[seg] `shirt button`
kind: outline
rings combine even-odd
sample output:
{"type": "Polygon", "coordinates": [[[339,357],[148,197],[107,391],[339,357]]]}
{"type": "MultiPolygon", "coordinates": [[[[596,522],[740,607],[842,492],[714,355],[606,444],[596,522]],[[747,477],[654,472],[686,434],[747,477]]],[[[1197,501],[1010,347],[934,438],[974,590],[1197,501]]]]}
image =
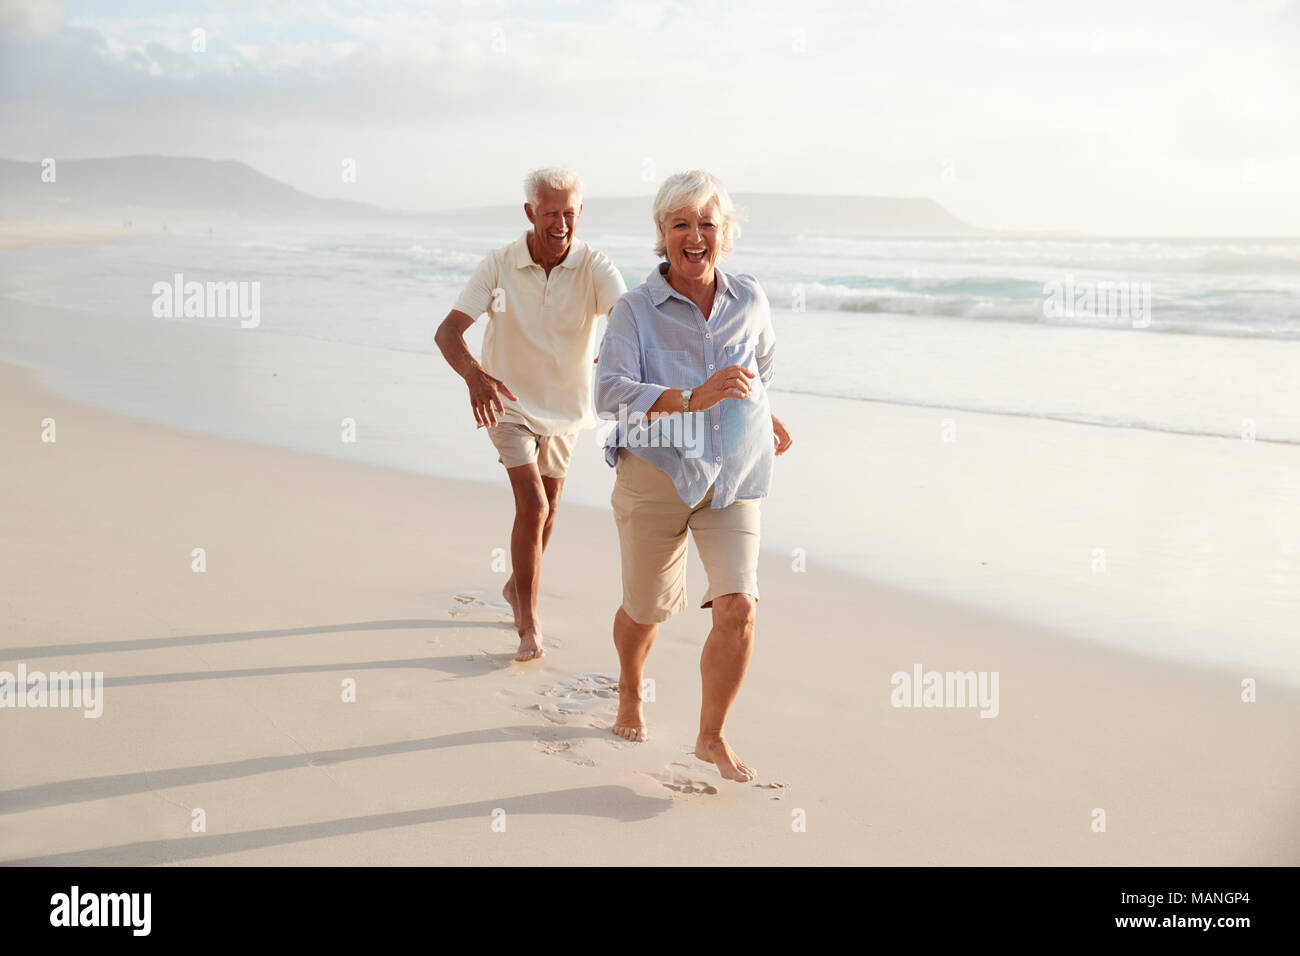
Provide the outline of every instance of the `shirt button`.
{"type": "Polygon", "coordinates": [[[715,369],[713,364],[709,364],[708,367],[711,370],[715,369]]]}
{"type": "Polygon", "coordinates": [[[711,339],[711,333],[706,333],[706,339],[711,339]]]}
{"type": "Polygon", "coordinates": [[[719,430],[719,425],[715,424],[713,426],[713,430],[719,430]]]}
{"type": "Polygon", "coordinates": [[[720,463],[722,459],[720,458],[722,457],[716,457],[715,460],[716,462],[720,463]]]}

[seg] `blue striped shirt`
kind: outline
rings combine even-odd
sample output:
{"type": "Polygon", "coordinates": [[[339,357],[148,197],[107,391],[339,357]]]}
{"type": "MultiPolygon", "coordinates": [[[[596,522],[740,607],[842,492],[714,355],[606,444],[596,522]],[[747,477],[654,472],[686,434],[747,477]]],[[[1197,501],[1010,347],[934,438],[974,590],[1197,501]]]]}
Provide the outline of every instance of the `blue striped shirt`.
{"type": "Polygon", "coordinates": [[[639,286],[623,295],[613,307],[599,354],[595,403],[600,418],[619,422],[606,439],[606,463],[614,466],[620,445],[668,474],[685,504],[696,506],[713,486],[712,508],[724,508],[737,499],[760,498],[768,494],[775,455],[768,389],[773,373],[775,341],[769,301],[754,276],[716,271],[716,293],[708,321],[694,303],[667,284],[664,261],[639,286]],[[747,399],[727,398],[707,411],[671,415],[652,424],[639,421],[667,388],[697,388],[721,368],[739,364],[756,373],[747,399]]]}

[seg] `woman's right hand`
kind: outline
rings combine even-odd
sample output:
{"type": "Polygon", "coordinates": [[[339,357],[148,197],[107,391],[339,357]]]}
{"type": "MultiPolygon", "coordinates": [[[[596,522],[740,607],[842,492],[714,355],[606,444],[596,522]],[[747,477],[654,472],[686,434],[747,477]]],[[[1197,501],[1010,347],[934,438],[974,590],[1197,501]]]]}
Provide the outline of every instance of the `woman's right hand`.
{"type": "Polygon", "coordinates": [[[691,400],[691,411],[703,411],[711,408],[725,399],[733,398],[746,399],[751,391],[750,379],[755,378],[755,373],[740,365],[733,365],[719,370],[705,382],[693,390],[691,400]]]}

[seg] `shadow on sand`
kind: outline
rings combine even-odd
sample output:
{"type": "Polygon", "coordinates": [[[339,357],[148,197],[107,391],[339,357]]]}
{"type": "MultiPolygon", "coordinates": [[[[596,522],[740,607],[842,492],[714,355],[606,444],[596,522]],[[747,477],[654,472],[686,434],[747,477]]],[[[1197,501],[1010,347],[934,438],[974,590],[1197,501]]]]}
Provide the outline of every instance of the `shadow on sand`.
{"type": "Polygon", "coordinates": [[[472,745],[510,742],[537,736],[543,730],[547,740],[603,739],[608,733],[591,728],[519,725],[455,733],[442,736],[303,753],[250,758],[225,762],[67,780],[29,786],[0,792],[0,815],[75,803],[308,767],[333,765],[342,762],[472,745]]]}
{"type": "Polygon", "coordinates": [[[406,620],[378,620],[318,626],[176,636],[170,637],[7,648],[0,648],[0,660],[11,660],[63,656],[74,654],[106,653],[213,644],[272,638],[376,630],[490,628],[515,630],[511,624],[477,620],[437,619],[410,619],[406,620]]]}
{"type": "Polygon", "coordinates": [[[447,806],[339,819],[316,823],[292,825],[232,834],[215,834],[121,844],[114,846],[5,861],[1,866],[150,866],[284,845],[299,842],[467,818],[481,818],[485,831],[494,809],[501,808],[511,815],[565,815],[602,818],[623,822],[648,820],[672,807],[671,799],[644,796],[626,787],[606,785],[530,794],[447,806]]]}

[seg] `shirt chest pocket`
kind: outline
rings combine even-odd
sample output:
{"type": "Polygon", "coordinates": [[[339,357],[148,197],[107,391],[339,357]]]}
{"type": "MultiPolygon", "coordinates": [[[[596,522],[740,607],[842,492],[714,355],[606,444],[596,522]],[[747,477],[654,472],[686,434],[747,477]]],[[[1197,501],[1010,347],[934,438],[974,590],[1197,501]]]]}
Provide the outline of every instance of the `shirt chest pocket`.
{"type": "Polygon", "coordinates": [[[692,370],[694,363],[689,352],[685,350],[669,350],[653,348],[645,348],[644,353],[645,369],[648,383],[663,385],[670,387],[690,387],[700,383],[689,381],[695,374],[692,370]]]}
{"type": "Polygon", "coordinates": [[[754,344],[746,341],[725,345],[719,356],[719,369],[734,365],[739,365],[757,373],[756,350],[754,344]]]}
{"type": "Polygon", "coordinates": [[[739,366],[753,373],[750,383],[751,397],[761,396],[765,389],[759,374],[756,343],[749,341],[742,341],[725,346],[718,355],[719,369],[734,366],[739,366]]]}

